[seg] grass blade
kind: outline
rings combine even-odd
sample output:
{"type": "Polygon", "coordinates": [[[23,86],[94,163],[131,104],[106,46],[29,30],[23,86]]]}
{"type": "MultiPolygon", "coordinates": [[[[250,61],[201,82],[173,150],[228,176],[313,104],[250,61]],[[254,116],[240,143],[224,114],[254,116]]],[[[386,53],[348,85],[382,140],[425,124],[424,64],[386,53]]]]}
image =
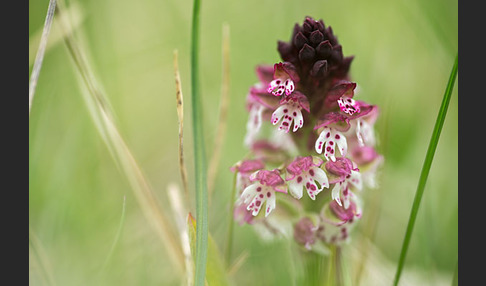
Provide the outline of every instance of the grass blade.
{"type": "Polygon", "coordinates": [[[227,267],[231,266],[231,254],[233,237],[234,219],[233,215],[234,213],[234,208],[235,204],[234,200],[236,193],[236,186],[237,176],[238,172],[236,170],[234,175],[233,182],[233,187],[231,192],[231,196],[229,201],[230,205],[230,211],[228,217],[229,217],[228,230],[226,242],[225,254],[225,258],[227,267]]]}
{"type": "Polygon", "coordinates": [[[46,17],[42,34],[41,39],[31,74],[29,85],[29,118],[30,114],[35,92],[36,87],[42,64],[49,34],[56,6],[56,0],[50,0],[46,17]]]}
{"type": "MultiPolygon", "coordinates": [[[[218,245],[209,232],[208,234],[208,244],[207,249],[208,253],[207,264],[207,269],[204,281],[204,285],[219,286],[229,286],[229,281],[223,259],[219,250],[218,245]]],[[[195,246],[197,251],[197,231],[197,226],[198,222],[192,216],[190,212],[187,218],[187,224],[189,236],[190,246],[191,244],[191,251],[195,246]]]]}
{"type": "Polygon", "coordinates": [[[198,221],[196,229],[195,282],[196,286],[204,286],[206,270],[208,241],[208,200],[206,176],[207,176],[205,152],[202,121],[201,106],[199,91],[199,35],[200,1],[194,0],[192,20],[191,39],[191,66],[192,112],[193,134],[194,145],[195,179],[196,203],[196,218],[198,221]]]}
{"type": "Polygon", "coordinates": [[[458,56],[456,53],[456,57],[444,95],[434,128],[420,176],[417,189],[411,211],[399,259],[398,266],[393,285],[398,285],[400,277],[404,264],[414,226],[421,200],[423,195],[428,176],[435,152],[446,115],[456,77],[458,66],[458,56]]]}

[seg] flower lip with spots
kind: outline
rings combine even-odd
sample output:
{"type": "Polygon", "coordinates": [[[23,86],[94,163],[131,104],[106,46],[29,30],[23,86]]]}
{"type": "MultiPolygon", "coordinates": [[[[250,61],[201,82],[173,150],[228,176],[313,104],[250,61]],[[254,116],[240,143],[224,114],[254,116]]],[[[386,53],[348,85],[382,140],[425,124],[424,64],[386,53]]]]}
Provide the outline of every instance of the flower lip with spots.
{"type": "Polygon", "coordinates": [[[327,160],[336,161],[336,154],[335,150],[336,146],[337,146],[341,156],[346,156],[347,150],[347,142],[346,138],[342,133],[335,129],[329,127],[325,127],[321,132],[318,138],[315,143],[315,148],[316,152],[320,154],[324,151],[324,156],[327,160]]]}
{"type": "Polygon", "coordinates": [[[247,206],[247,210],[252,212],[253,217],[254,216],[258,215],[263,204],[265,201],[265,217],[267,217],[274,208],[275,210],[276,198],[276,192],[286,192],[286,185],[283,179],[281,178],[278,169],[271,170],[273,171],[265,170],[260,170],[250,175],[250,180],[252,184],[245,188],[239,199],[247,206]]]}
{"type": "Polygon", "coordinates": [[[338,179],[332,181],[335,185],[331,192],[331,196],[339,205],[343,205],[346,210],[350,204],[350,198],[354,196],[354,194],[349,187],[351,183],[356,189],[361,190],[362,188],[362,183],[361,174],[358,168],[354,166],[353,162],[347,158],[339,158],[341,159],[334,162],[330,161],[326,163],[326,170],[333,174],[338,175],[338,179]]]}
{"type": "Polygon", "coordinates": [[[301,157],[299,156],[291,163],[286,168],[287,172],[286,179],[289,183],[289,191],[291,195],[297,199],[300,199],[303,195],[303,189],[305,188],[309,197],[314,201],[316,197],[324,188],[329,188],[328,178],[325,172],[320,167],[324,163],[322,159],[313,156],[301,157]],[[317,182],[320,186],[319,188],[316,182],[317,182]]]}
{"type": "Polygon", "coordinates": [[[236,186],[240,194],[245,188],[251,184],[250,175],[256,171],[264,168],[264,164],[262,160],[258,159],[251,160],[244,160],[239,162],[229,169],[233,172],[237,172],[237,177],[236,186]]]}
{"type": "Polygon", "coordinates": [[[292,64],[287,62],[279,63],[274,65],[274,79],[268,85],[267,92],[271,93],[275,96],[289,95],[295,90],[295,86],[299,81],[300,79],[298,75],[295,70],[295,68],[292,64]]]}
{"type": "Polygon", "coordinates": [[[283,130],[288,133],[293,122],[293,132],[296,132],[299,128],[303,127],[304,121],[303,115],[301,110],[303,109],[309,112],[309,103],[307,99],[303,94],[297,91],[292,94],[283,98],[280,102],[281,105],[276,109],[272,115],[271,120],[272,124],[275,125],[280,122],[279,130],[283,130]]]}

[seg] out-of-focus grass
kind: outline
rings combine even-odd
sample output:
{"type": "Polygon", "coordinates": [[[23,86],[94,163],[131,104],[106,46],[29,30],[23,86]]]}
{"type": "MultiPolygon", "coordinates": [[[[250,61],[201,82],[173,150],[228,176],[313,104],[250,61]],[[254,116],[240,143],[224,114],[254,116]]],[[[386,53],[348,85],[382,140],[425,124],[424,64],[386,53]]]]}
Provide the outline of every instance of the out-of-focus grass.
{"type": "MultiPolygon", "coordinates": [[[[345,55],[355,55],[350,74],[361,90],[357,98],[379,105],[382,112],[376,127],[385,161],[380,178],[380,190],[365,190],[364,197],[368,206],[376,199],[380,199],[380,214],[372,241],[383,268],[381,272],[366,266],[364,273],[382,275],[378,280],[391,283],[427,146],[457,47],[457,1],[260,1],[202,1],[200,50],[201,88],[206,146],[212,146],[216,132],[222,75],[222,25],[227,22],[231,29],[230,50],[231,69],[229,110],[226,134],[209,213],[209,229],[223,251],[227,228],[227,213],[233,175],[227,169],[247,152],[242,143],[247,117],[244,105],[247,90],[257,79],[254,73],[255,64],[279,62],[276,41],[289,39],[294,23],[301,23],[306,15],[323,19],[326,25],[331,25],[341,44],[345,55]]],[[[47,49],[39,79],[30,119],[29,215],[31,227],[42,246],[57,285],[173,285],[178,283],[166,251],[146,221],[122,173],[117,170],[89,115],[76,79],[74,68],[62,40],[47,49]],[[110,251],[117,230],[124,196],[126,197],[125,223],[118,244],[101,276],[97,275],[110,251]]],[[[79,5],[83,20],[74,33],[88,53],[90,62],[111,103],[122,134],[164,207],[170,209],[165,192],[170,182],[180,183],[178,165],[178,131],[172,58],[174,49],[178,48],[183,94],[190,95],[189,45],[192,1],[102,1],[86,0],[66,3],[79,5]]],[[[405,285],[408,276],[419,277],[428,285],[450,284],[456,267],[458,232],[457,192],[458,182],[457,87],[456,83],[418,216],[402,278],[405,285]]],[[[286,241],[267,243],[259,239],[251,227],[235,225],[232,257],[238,257],[243,250],[250,255],[233,277],[237,284],[289,285],[296,272],[286,241]]],[[[29,1],[29,35],[33,37],[42,28],[49,0],[29,1]]],[[[193,178],[193,151],[191,126],[185,122],[185,155],[189,178],[193,178]]],[[[31,264],[31,285],[42,285],[38,268],[31,264]]],[[[364,221],[358,227],[356,234],[366,233],[364,221]]],[[[188,119],[192,108],[186,103],[185,114],[188,119]]],[[[194,195],[194,182],[189,181],[190,193],[194,195]]],[[[363,221],[371,210],[364,209],[363,221]]],[[[358,246],[357,234],[351,243],[358,246]]],[[[347,268],[353,272],[354,263],[347,268]]]]}

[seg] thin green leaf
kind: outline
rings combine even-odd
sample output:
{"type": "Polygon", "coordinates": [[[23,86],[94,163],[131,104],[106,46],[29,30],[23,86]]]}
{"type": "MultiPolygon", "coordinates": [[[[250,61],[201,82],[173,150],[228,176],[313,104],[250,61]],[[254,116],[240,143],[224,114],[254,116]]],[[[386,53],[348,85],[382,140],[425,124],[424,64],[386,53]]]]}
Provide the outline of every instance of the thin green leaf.
{"type": "Polygon", "coordinates": [[[225,257],[227,267],[231,266],[231,255],[233,236],[234,220],[233,216],[234,210],[234,199],[236,192],[236,184],[237,176],[238,172],[236,171],[234,175],[233,182],[233,186],[230,199],[229,201],[230,203],[229,222],[227,238],[226,240],[225,257]]]}
{"type": "MultiPolygon", "coordinates": [[[[223,259],[219,251],[218,246],[212,236],[208,232],[208,249],[207,270],[205,282],[209,285],[214,286],[220,286],[229,285],[229,283],[225,268],[223,259]]],[[[193,251],[195,246],[197,251],[197,222],[189,212],[187,223],[188,223],[188,229],[190,245],[193,251]]]]}
{"type": "Polygon", "coordinates": [[[450,76],[436,121],[424,162],[419,180],[417,189],[411,211],[408,224],[403,243],[399,259],[397,270],[393,286],[398,284],[404,264],[414,226],[418,211],[424,191],[430,169],[443,125],[446,115],[456,77],[458,66],[458,55],[456,54],[455,61],[450,76]]]}
{"type": "Polygon", "coordinates": [[[191,63],[192,115],[193,130],[194,150],[195,173],[196,209],[196,217],[198,220],[196,231],[195,282],[195,286],[200,286],[204,285],[206,270],[206,264],[208,248],[208,198],[206,177],[207,176],[204,141],[202,123],[201,105],[199,93],[199,59],[198,55],[199,49],[199,23],[200,1],[194,0],[192,20],[191,47],[191,63]]]}

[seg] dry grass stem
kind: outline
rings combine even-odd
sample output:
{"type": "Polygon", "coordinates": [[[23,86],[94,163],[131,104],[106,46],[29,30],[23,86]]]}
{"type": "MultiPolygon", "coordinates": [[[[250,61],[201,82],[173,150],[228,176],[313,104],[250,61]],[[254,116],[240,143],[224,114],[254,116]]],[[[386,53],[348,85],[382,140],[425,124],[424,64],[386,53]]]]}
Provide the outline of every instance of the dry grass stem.
{"type": "MultiPolygon", "coordinates": [[[[67,29],[66,33],[70,34],[81,25],[85,18],[85,14],[80,6],[78,2],[71,2],[69,7],[66,8],[66,14],[69,14],[69,18],[72,25],[71,29],[67,29]]],[[[62,33],[61,27],[59,25],[59,19],[60,15],[55,15],[57,16],[52,19],[52,23],[49,34],[49,39],[47,42],[45,49],[45,54],[53,47],[60,43],[62,43],[63,39],[66,35],[62,33]]],[[[29,67],[33,65],[42,37],[43,33],[43,29],[40,29],[35,32],[29,37],[29,67]]]]}
{"type": "Polygon", "coordinates": [[[29,253],[30,253],[29,257],[29,261],[31,261],[33,266],[37,268],[40,275],[40,278],[44,281],[45,285],[56,285],[53,274],[51,265],[45,250],[42,244],[37,236],[29,225],[29,253]],[[32,259],[30,259],[31,256],[32,254],[32,259]]]}
{"type": "Polygon", "coordinates": [[[176,225],[179,232],[180,241],[185,258],[185,267],[186,273],[187,285],[190,286],[194,285],[194,264],[191,252],[189,236],[187,228],[186,219],[185,219],[188,213],[188,208],[183,199],[182,198],[180,190],[177,185],[172,183],[168,187],[168,194],[169,198],[176,222],[176,225]]]}
{"type": "Polygon", "coordinates": [[[223,35],[222,46],[223,56],[222,60],[223,64],[223,69],[221,91],[221,98],[220,105],[218,126],[211,159],[209,163],[208,174],[208,197],[211,199],[218,167],[220,160],[223,142],[225,137],[226,131],[228,113],[229,99],[230,66],[229,57],[229,46],[230,30],[228,24],[223,24],[223,35]]]}
{"type": "Polygon", "coordinates": [[[174,49],[174,68],[176,89],[176,93],[177,111],[179,126],[179,167],[185,196],[187,201],[189,202],[189,195],[187,175],[187,171],[184,163],[183,140],[183,121],[184,117],[183,108],[183,95],[182,91],[180,75],[178,65],[178,51],[174,49]]]}
{"type": "MultiPolygon", "coordinates": [[[[71,35],[65,33],[65,43],[79,73],[83,82],[87,88],[88,92],[83,93],[85,100],[91,115],[100,134],[117,165],[126,177],[144,215],[159,236],[177,270],[180,271],[184,268],[184,255],[175,233],[168,218],[159,204],[155,195],[138,164],[127,146],[114,122],[109,103],[106,97],[101,91],[81,51],[80,47],[71,35]]],[[[60,0],[58,6],[60,15],[64,9],[60,0]]],[[[64,28],[70,24],[64,21],[60,24],[64,28]]]]}
{"type": "Polygon", "coordinates": [[[30,119],[30,114],[35,92],[45,52],[48,38],[53,18],[56,7],[56,0],[50,0],[46,17],[41,38],[38,50],[36,56],[29,83],[29,117],[30,119]]]}

